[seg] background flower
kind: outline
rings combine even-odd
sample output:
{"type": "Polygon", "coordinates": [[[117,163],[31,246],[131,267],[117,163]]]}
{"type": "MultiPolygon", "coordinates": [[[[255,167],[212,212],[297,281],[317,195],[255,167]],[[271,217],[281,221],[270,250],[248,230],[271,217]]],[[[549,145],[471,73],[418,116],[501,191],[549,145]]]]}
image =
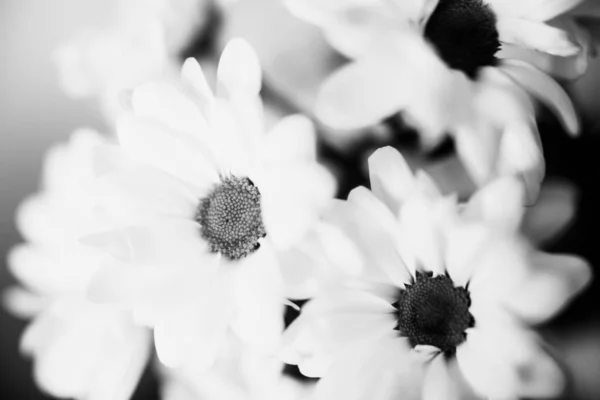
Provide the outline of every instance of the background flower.
{"type": "Polygon", "coordinates": [[[98,133],[88,130],[76,131],[68,143],[52,148],[46,158],[41,192],[25,201],[17,214],[17,223],[27,242],[13,249],[8,258],[8,265],[24,286],[7,292],[6,303],[16,314],[33,320],[24,333],[20,343],[23,353],[33,358],[35,379],[40,387],[54,396],[81,399],[98,399],[107,397],[126,400],[130,397],[144,368],[149,352],[149,332],[134,325],[130,314],[121,310],[93,304],[87,300],[87,286],[94,273],[105,263],[111,262],[100,253],[86,248],[79,243],[80,237],[110,227],[110,222],[95,209],[90,185],[93,178],[91,160],[92,148],[105,142],[98,133]]]}

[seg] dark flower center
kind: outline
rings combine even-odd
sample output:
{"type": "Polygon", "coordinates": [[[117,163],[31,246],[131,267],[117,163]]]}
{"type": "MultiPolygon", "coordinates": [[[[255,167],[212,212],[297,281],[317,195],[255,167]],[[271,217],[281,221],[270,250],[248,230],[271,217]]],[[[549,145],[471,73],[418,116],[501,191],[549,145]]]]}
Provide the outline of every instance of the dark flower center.
{"type": "Polygon", "coordinates": [[[495,55],[500,48],[499,36],[496,27],[496,16],[490,7],[481,0],[440,0],[435,10],[431,15],[425,28],[425,37],[434,45],[440,56],[450,68],[461,70],[472,79],[476,78],[478,71],[481,67],[496,65],[497,60],[495,55]]]}
{"type": "Polygon", "coordinates": [[[267,235],[262,219],[260,200],[261,196],[259,190],[250,179],[246,177],[240,178],[232,176],[223,179],[221,183],[215,187],[209,195],[201,200],[196,213],[195,219],[201,226],[201,236],[208,241],[211,252],[218,252],[232,261],[243,258],[257,250],[260,246],[259,240],[267,235]]]}
{"type": "Polygon", "coordinates": [[[407,285],[405,290],[401,290],[397,302],[393,304],[397,309],[398,322],[396,328],[402,336],[409,338],[412,346],[421,345],[429,345],[434,346],[447,353],[453,353],[458,345],[466,340],[466,329],[474,326],[474,319],[468,310],[471,302],[468,290],[461,287],[455,287],[451,279],[445,275],[439,275],[434,277],[430,274],[417,273],[416,280],[412,285],[407,285]]]}

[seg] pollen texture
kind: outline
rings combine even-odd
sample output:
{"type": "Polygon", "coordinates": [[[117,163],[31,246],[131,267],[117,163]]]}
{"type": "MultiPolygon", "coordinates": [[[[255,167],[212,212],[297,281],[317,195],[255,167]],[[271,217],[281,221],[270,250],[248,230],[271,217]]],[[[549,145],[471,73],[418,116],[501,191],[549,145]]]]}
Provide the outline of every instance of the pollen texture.
{"type": "Polygon", "coordinates": [[[500,48],[499,36],[496,26],[496,17],[492,9],[481,0],[440,0],[436,8],[430,17],[425,29],[425,36],[436,49],[441,57],[450,68],[461,70],[468,76],[474,79],[481,67],[496,65],[497,61],[495,55],[500,48]]]}
{"type": "Polygon", "coordinates": [[[196,220],[201,226],[201,236],[208,241],[211,252],[219,253],[231,260],[239,260],[259,249],[260,245],[259,240],[267,235],[262,219],[261,208],[261,196],[259,190],[249,178],[245,177],[240,178],[232,176],[223,179],[213,190],[209,195],[201,200],[196,213],[196,220]]]}
{"type": "Polygon", "coordinates": [[[429,345],[434,346],[445,352],[450,353],[454,352],[457,346],[466,340],[466,329],[474,326],[475,321],[469,311],[471,300],[467,289],[460,287],[455,287],[450,277],[443,275],[434,277],[430,274],[417,273],[417,277],[413,285],[407,285],[405,290],[400,290],[396,304],[398,321],[396,329],[400,332],[401,336],[408,337],[412,345],[429,345]]]}

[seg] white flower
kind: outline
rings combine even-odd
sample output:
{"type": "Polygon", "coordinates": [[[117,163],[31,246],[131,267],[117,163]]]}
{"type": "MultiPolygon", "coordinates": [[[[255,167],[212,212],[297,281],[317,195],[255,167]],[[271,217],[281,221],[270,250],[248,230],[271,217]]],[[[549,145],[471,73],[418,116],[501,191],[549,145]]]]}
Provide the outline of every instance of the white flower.
{"type": "Polygon", "coordinates": [[[97,188],[100,202],[129,222],[129,228],[87,238],[85,243],[104,247],[129,265],[101,270],[92,284],[92,295],[100,301],[120,302],[132,307],[138,320],[153,327],[159,359],[168,366],[211,365],[228,328],[232,327],[246,341],[267,350],[277,345],[283,326],[284,291],[279,253],[293,249],[316,221],[320,210],[332,198],[335,185],[331,175],[315,161],[315,131],[309,120],[301,116],[289,116],[265,133],[260,99],[261,71],[256,55],[244,41],[235,38],[226,46],[219,65],[216,97],[210,89],[198,64],[190,58],[182,69],[183,86],[178,87],[164,83],[149,83],[136,88],[132,97],[133,114],[121,121],[118,130],[119,147],[107,148],[97,154],[98,168],[106,171],[97,188]]]}
{"type": "Polygon", "coordinates": [[[104,142],[101,136],[90,130],[76,131],[67,144],[54,147],[46,157],[42,191],[24,202],[17,213],[17,225],[27,241],[12,250],[8,258],[9,268],[25,287],[13,289],[6,294],[7,306],[19,316],[34,318],[21,339],[21,350],[33,358],[35,379],[40,387],[54,396],[81,399],[129,399],[144,368],[150,350],[150,336],[147,330],[134,325],[130,314],[124,311],[92,303],[86,300],[87,283],[102,264],[109,261],[104,255],[79,243],[79,237],[105,228],[109,221],[94,210],[90,190],[92,148],[104,142]]]}
{"type": "Polygon", "coordinates": [[[442,197],[431,188],[415,186],[415,179],[400,154],[389,147],[377,151],[369,160],[372,191],[359,187],[350,194],[347,202],[340,202],[330,218],[353,241],[361,273],[338,281],[329,292],[321,292],[305,306],[300,316],[286,331],[282,356],[286,362],[297,364],[307,376],[323,376],[316,389],[316,399],[378,399],[413,398],[420,395],[425,399],[459,399],[471,392],[485,398],[549,397],[562,390],[563,378],[553,360],[540,348],[537,336],[526,326],[541,322],[552,316],[589,281],[591,271],[584,261],[574,256],[545,254],[531,249],[517,235],[523,211],[521,204],[522,189],[518,181],[507,177],[481,189],[466,205],[458,207],[454,199],[442,197]]]}
{"type": "Polygon", "coordinates": [[[178,55],[190,42],[193,34],[202,30],[202,26],[207,22],[211,2],[206,0],[123,0],[113,5],[115,17],[111,24],[103,28],[84,32],[59,48],[56,52],[56,59],[59,69],[62,86],[70,95],[78,97],[99,97],[107,115],[113,119],[119,108],[119,96],[122,90],[131,88],[148,80],[168,76],[175,76],[179,64],[178,55]]]}
{"type": "Polygon", "coordinates": [[[213,400],[307,400],[312,392],[314,385],[300,382],[282,375],[282,363],[278,359],[260,354],[247,347],[231,334],[227,339],[227,345],[223,347],[222,351],[214,365],[209,371],[203,373],[191,368],[175,369],[161,368],[163,381],[162,398],[166,400],[192,400],[196,399],[213,400]]]}
{"type": "Polygon", "coordinates": [[[568,131],[575,134],[579,128],[578,119],[570,99],[558,84],[543,72],[521,60],[499,58],[506,54],[498,51],[506,43],[564,57],[576,54],[580,49],[569,40],[565,32],[543,23],[572,7],[578,2],[476,0],[386,1],[289,0],[290,7],[300,16],[320,26],[333,45],[355,60],[335,72],[323,85],[316,107],[317,113],[323,121],[336,128],[358,128],[374,124],[401,111],[405,120],[418,129],[427,145],[435,143],[448,132],[456,139],[457,150],[473,179],[481,186],[499,175],[519,174],[527,184],[528,202],[534,202],[544,173],[544,161],[529,94],[537,97],[559,115],[568,131]]]}

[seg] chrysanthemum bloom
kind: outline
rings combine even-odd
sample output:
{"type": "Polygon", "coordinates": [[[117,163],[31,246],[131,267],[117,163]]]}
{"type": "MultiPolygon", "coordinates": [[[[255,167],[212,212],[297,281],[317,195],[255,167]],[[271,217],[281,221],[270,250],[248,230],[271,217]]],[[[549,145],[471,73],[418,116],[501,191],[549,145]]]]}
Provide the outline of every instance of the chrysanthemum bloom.
{"type": "Polygon", "coordinates": [[[246,346],[232,335],[228,335],[227,344],[223,348],[214,365],[208,372],[200,373],[192,368],[174,369],[161,367],[162,389],[162,399],[167,400],[298,400],[308,399],[314,388],[314,384],[297,381],[282,374],[283,366],[282,362],[274,357],[266,357],[246,346]]]}
{"type": "Polygon", "coordinates": [[[229,327],[248,342],[266,349],[276,346],[283,327],[284,287],[285,270],[281,269],[280,252],[287,251],[300,241],[317,218],[320,210],[333,196],[335,183],[330,173],[315,161],[315,132],[309,120],[301,116],[289,116],[265,133],[260,97],[261,71],[257,56],[246,42],[236,38],[227,45],[219,62],[216,96],[211,91],[197,62],[190,58],[183,66],[181,87],[160,83],[148,83],[137,88],[132,95],[133,114],[122,120],[118,128],[119,147],[107,147],[97,154],[98,169],[105,172],[98,184],[99,201],[131,224],[128,228],[87,238],[85,243],[103,247],[130,265],[120,268],[105,268],[97,275],[92,286],[92,296],[100,301],[120,302],[132,307],[138,320],[153,327],[159,359],[168,366],[184,365],[187,361],[210,366],[229,327]]]}
{"type": "Polygon", "coordinates": [[[372,192],[362,187],[351,192],[347,202],[340,202],[330,219],[354,241],[354,249],[339,249],[353,254],[361,274],[333,284],[330,291],[321,293],[308,303],[284,336],[284,361],[299,365],[301,371],[310,376],[323,376],[316,389],[317,399],[395,399],[399,398],[458,399],[470,394],[488,398],[548,397],[561,392],[563,381],[560,370],[542,349],[535,334],[526,327],[546,320],[567,303],[590,279],[590,269],[584,261],[574,256],[546,254],[532,250],[518,237],[517,232],[523,210],[521,204],[522,188],[516,179],[505,178],[479,190],[468,204],[459,207],[453,199],[440,196],[433,187],[415,185],[415,179],[399,154],[390,147],[377,151],[370,159],[372,192]]]}
{"type": "Polygon", "coordinates": [[[5,296],[7,307],[19,316],[34,319],[26,329],[21,341],[21,350],[33,358],[35,379],[40,388],[56,397],[92,400],[108,399],[125,400],[130,397],[144,368],[150,349],[150,333],[145,329],[134,325],[130,313],[86,301],[87,285],[100,265],[110,261],[105,255],[80,244],[79,237],[106,228],[109,221],[93,209],[94,201],[89,190],[92,177],[91,154],[92,148],[103,143],[102,137],[93,131],[81,130],[73,134],[68,143],[52,148],[45,160],[42,191],[24,202],[17,212],[17,225],[27,242],[13,249],[8,258],[8,266],[24,287],[12,288],[5,296]]]}
{"type": "Polygon", "coordinates": [[[578,120],[570,100],[560,86],[543,72],[521,60],[502,58],[501,47],[506,44],[564,57],[578,53],[579,49],[562,30],[549,26],[545,22],[574,6],[579,0],[560,2],[474,0],[388,1],[288,0],[296,14],[321,27],[332,45],[354,60],[333,74],[323,85],[315,110],[324,122],[336,128],[359,128],[374,124],[401,111],[404,119],[418,129],[427,145],[435,144],[448,132],[455,138],[457,150],[473,179],[481,185],[500,175],[520,174],[526,183],[529,202],[535,201],[544,172],[544,162],[529,94],[539,98],[560,116],[567,130],[572,133],[578,132],[578,120]]]}
{"type": "Polygon", "coordinates": [[[113,14],[110,24],[103,28],[82,33],[60,47],[55,53],[62,85],[65,91],[74,97],[98,97],[108,117],[114,118],[119,106],[119,95],[122,90],[131,88],[146,81],[168,75],[176,76],[179,65],[178,55],[207,22],[212,4],[210,0],[121,0],[111,5],[113,14]]]}

